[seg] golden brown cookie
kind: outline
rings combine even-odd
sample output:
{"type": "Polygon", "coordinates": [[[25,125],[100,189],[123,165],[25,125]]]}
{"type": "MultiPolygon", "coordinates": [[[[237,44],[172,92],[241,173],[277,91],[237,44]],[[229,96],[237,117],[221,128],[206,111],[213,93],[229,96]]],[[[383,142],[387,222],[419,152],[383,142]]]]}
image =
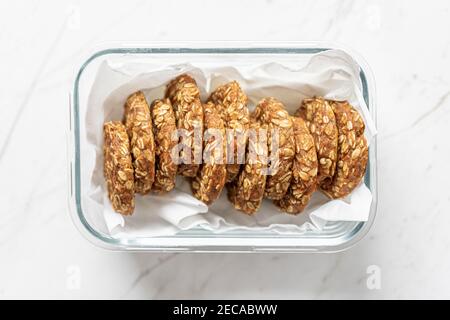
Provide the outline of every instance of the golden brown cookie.
{"type": "Polygon", "coordinates": [[[339,135],[338,141],[337,164],[335,175],[331,181],[322,185],[321,188],[324,193],[331,198],[342,198],[349,194],[358,186],[364,175],[368,159],[368,146],[364,134],[365,125],[360,115],[348,102],[330,101],[333,110],[336,118],[339,135]]]}
{"type": "Polygon", "coordinates": [[[250,126],[249,136],[246,155],[246,162],[236,179],[229,185],[228,192],[228,198],[237,210],[240,210],[247,214],[251,215],[255,213],[260,207],[263,199],[266,182],[267,166],[267,125],[262,125],[257,122],[252,122],[250,126]]]}
{"type": "Polygon", "coordinates": [[[269,165],[270,172],[267,178],[265,196],[270,199],[277,200],[281,199],[286,193],[290,183],[292,175],[292,166],[294,155],[294,138],[292,126],[292,120],[282,103],[273,97],[269,97],[261,100],[256,107],[251,116],[257,121],[268,125],[269,165]]]}
{"type": "Polygon", "coordinates": [[[175,186],[177,170],[177,166],[172,155],[177,144],[177,139],[174,139],[174,134],[177,129],[176,124],[175,116],[169,99],[157,100],[153,102],[151,106],[151,111],[153,126],[153,130],[155,141],[155,180],[153,184],[152,191],[159,193],[165,193],[172,190],[175,186]]]}
{"type": "Polygon", "coordinates": [[[181,163],[178,167],[178,173],[187,177],[195,177],[201,163],[202,151],[203,119],[203,111],[202,104],[200,100],[200,94],[195,80],[187,74],[183,74],[174,79],[167,85],[165,97],[170,99],[174,110],[177,123],[177,128],[180,134],[180,144],[186,147],[186,150],[180,150],[180,157],[181,163]]]}
{"type": "Polygon", "coordinates": [[[133,213],[135,204],[134,199],[134,175],[131,155],[130,150],[129,139],[124,125],[118,121],[106,122],[103,127],[104,133],[104,143],[103,147],[104,159],[104,176],[107,184],[108,194],[110,200],[115,211],[124,215],[130,215],[133,213]]]}
{"type": "Polygon", "coordinates": [[[308,203],[312,194],[316,190],[317,180],[318,164],[314,141],[304,120],[298,117],[293,117],[293,128],[295,140],[295,155],[292,168],[293,176],[287,193],[282,199],[274,202],[281,210],[291,214],[297,214],[302,212],[308,203]]]}
{"type": "Polygon", "coordinates": [[[249,111],[247,107],[247,97],[239,85],[236,81],[232,81],[215,89],[215,91],[210,95],[209,100],[216,104],[221,112],[224,121],[230,147],[228,151],[227,182],[234,180],[238,174],[240,169],[240,165],[245,157],[238,158],[241,152],[244,157],[247,139],[247,135],[246,133],[249,126],[249,111]]]}
{"type": "Polygon", "coordinates": [[[205,130],[203,154],[203,162],[196,176],[192,181],[192,188],[194,196],[198,199],[209,205],[219,197],[226,182],[226,140],[224,123],[222,119],[219,111],[212,102],[208,102],[204,107],[204,126],[205,130]]]}
{"type": "Polygon", "coordinates": [[[309,99],[305,99],[296,114],[305,120],[314,139],[319,164],[318,173],[318,181],[319,185],[325,184],[330,182],[334,175],[335,171],[337,157],[338,135],[335,117],[330,102],[319,97],[309,99]]]}
{"type": "Polygon", "coordinates": [[[135,192],[142,194],[146,194],[150,192],[154,180],[155,170],[155,148],[150,111],[144,94],[140,91],[129,96],[125,104],[124,123],[129,137],[134,169],[135,181],[135,192]]]}

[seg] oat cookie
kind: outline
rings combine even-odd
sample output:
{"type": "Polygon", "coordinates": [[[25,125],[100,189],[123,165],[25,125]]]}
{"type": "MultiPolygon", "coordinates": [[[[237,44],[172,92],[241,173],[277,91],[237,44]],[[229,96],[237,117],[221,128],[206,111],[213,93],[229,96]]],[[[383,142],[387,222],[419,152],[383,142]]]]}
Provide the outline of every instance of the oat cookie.
{"type": "Polygon", "coordinates": [[[191,152],[180,151],[180,158],[182,163],[178,167],[178,173],[187,177],[195,177],[201,161],[203,125],[203,111],[202,104],[200,100],[200,94],[195,80],[187,74],[183,74],[174,79],[167,85],[165,97],[170,99],[174,110],[177,123],[177,129],[184,129],[185,136],[180,136],[180,143],[189,148],[191,152]]]}
{"type": "Polygon", "coordinates": [[[368,146],[364,134],[365,125],[360,115],[348,102],[330,101],[332,107],[336,118],[339,135],[338,142],[337,165],[335,174],[332,180],[328,183],[322,185],[321,188],[324,193],[331,198],[340,198],[344,197],[353,191],[356,186],[358,186],[364,175],[368,159],[368,146]]]}
{"type": "Polygon", "coordinates": [[[334,175],[336,166],[338,139],[338,133],[336,125],[336,121],[330,102],[319,97],[309,99],[305,99],[296,114],[305,120],[314,139],[319,164],[318,171],[318,181],[319,185],[329,183],[334,175]]]}
{"type": "Polygon", "coordinates": [[[302,212],[308,203],[312,194],[316,188],[317,180],[318,164],[314,141],[304,120],[298,117],[293,117],[293,128],[295,140],[295,155],[292,169],[293,175],[287,194],[280,200],[274,202],[281,210],[291,214],[297,214],[302,212]]]}
{"type": "Polygon", "coordinates": [[[172,153],[177,144],[177,140],[172,138],[174,133],[177,130],[175,116],[169,99],[158,100],[153,101],[151,108],[151,112],[155,142],[155,179],[151,190],[157,193],[165,193],[172,190],[175,186],[177,170],[177,166],[172,157],[172,153]]]}
{"type": "Polygon", "coordinates": [[[248,99],[244,92],[243,92],[237,81],[233,81],[219,87],[210,95],[209,100],[216,104],[221,112],[225,125],[225,127],[229,136],[228,140],[234,141],[228,144],[232,146],[232,150],[229,149],[227,171],[227,182],[234,180],[239,173],[240,167],[238,156],[238,150],[244,150],[247,142],[247,130],[249,127],[249,111],[247,107],[247,103],[248,99]]]}
{"type": "Polygon", "coordinates": [[[140,91],[129,96],[125,104],[124,122],[130,141],[130,146],[132,155],[135,179],[135,193],[146,194],[150,192],[154,180],[155,170],[155,148],[150,111],[144,94],[140,91]]]}
{"type": "Polygon", "coordinates": [[[229,185],[228,192],[228,198],[237,210],[240,210],[247,214],[252,215],[260,208],[264,193],[266,183],[267,159],[267,125],[261,125],[257,122],[252,122],[250,128],[249,137],[247,146],[246,159],[245,163],[237,178],[229,185]]]}
{"type": "Polygon", "coordinates": [[[219,197],[226,182],[226,140],[224,123],[222,119],[219,111],[212,102],[208,102],[204,107],[204,122],[205,134],[203,144],[203,162],[200,169],[191,184],[194,196],[198,199],[209,205],[219,197]]]}
{"type": "Polygon", "coordinates": [[[294,138],[292,124],[292,120],[282,103],[273,97],[269,97],[261,100],[256,107],[251,116],[257,121],[268,125],[269,167],[270,171],[266,183],[265,197],[275,200],[280,200],[286,193],[290,183],[292,175],[292,165],[294,157],[294,138]]]}
{"type": "Polygon", "coordinates": [[[134,175],[131,155],[130,150],[129,139],[126,132],[125,126],[119,121],[106,122],[103,127],[104,133],[104,143],[103,147],[104,159],[104,176],[107,184],[108,194],[110,200],[115,211],[124,215],[130,215],[133,213],[135,204],[134,199],[134,175]]]}

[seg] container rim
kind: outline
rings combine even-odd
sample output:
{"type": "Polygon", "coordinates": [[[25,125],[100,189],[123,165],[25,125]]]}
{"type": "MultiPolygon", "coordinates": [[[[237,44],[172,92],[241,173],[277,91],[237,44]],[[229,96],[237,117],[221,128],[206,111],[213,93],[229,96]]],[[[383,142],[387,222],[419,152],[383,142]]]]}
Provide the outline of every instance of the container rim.
{"type": "MultiPolygon", "coordinates": [[[[354,228],[346,235],[345,240],[330,245],[325,243],[312,245],[305,245],[305,239],[301,239],[301,243],[296,243],[296,239],[291,237],[283,239],[283,237],[272,238],[277,244],[267,244],[265,237],[253,237],[246,239],[240,238],[232,244],[228,243],[211,244],[206,239],[184,236],[158,237],[153,239],[165,239],[165,244],[137,246],[126,240],[120,240],[100,232],[91,226],[84,215],[81,205],[80,153],[79,102],[79,83],[85,69],[97,58],[110,54],[177,54],[184,53],[207,54],[213,53],[220,54],[312,54],[334,49],[342,50],[351,56],[358,64],[360,68],[360,77],[363,96],[376,126],[377,122],[375,85],[373,74],[367,63],[362,57],[351,50],[335,43],[315,42],[276,42],[244,42],[191,42],[184,44],[178,42],[176,47],[173,42],[160,42],[149,45],[143,43],[127,44],[123,42],[113,45],[104,46],[90,54],[82,63],[76,74],[73,84],[73,92],[69,99],[69,139],[68,144],[69,160],[68,164],[69,180],[69,210],[72,221],[81,233],[92,243],[100,247],[111,250],[131,251],[166,252],[283,252],[337,252],[345,250],[356,244],[368,233],[376,216],[377,204],[377,135],[371,141],[369,152],[375,161],[369,162],[366,177],[369,181],[372,197],[369,219],[364,222],[357,222],[354,228]],[[180,245],[184,239],[190,241],[191,245],[180,245]]],[[[225,239],[229,242],[230,238],[216,236],[214,240],[225,239]]]]}

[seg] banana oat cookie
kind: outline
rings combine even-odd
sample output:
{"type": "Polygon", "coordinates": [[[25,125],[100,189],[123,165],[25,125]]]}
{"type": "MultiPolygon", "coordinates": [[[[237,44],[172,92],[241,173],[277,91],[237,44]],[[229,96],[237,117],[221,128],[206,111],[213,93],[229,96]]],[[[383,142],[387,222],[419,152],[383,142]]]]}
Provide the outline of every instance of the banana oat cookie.
{"type": "Polygon", "coordinates": [[[180,132],[180,143],[189,150],[180,150],[180,157],[181,163],[178,167],[178,173],[187,177],[195,177],[198,170],[201,159],[203,127],[203,108],[200,99],[200,93],[195,80],[187,74],[183,74],[170,81],[166,89],[165,97],[170,99],[174,110],[177,123],[177,128],[180,132]]]}
{"type": "Polygon", "coordinates": [[[135,192],[142,194],[146,194],[150,192],[154,180],[155,170],[155,146],[152,128],[152,124],[150,111],[145,97],[141,90],[129,96],[125,104],[124,122],[130,141],[130,146],[132,155],[135,179],[135,192]]]}
{"type": "Polygon", "coordinates": [[[203,162],[200,169],[191,184],[194,196],[198,199],[209,205],[219,197],[226,182],[226,144],[225,127],[219,111],[212,102],[208,102],[204,107],[204,121],[205,135],[203,143],[203,162]]]}
{"type": "Polygon", "coordinates": [[[244,159],[239,159],[238,149],[244,151],[242,154],[244,156],[247,139],[247,130],[249,126],[250,117],[247,105],[248,98],[236,80],[218,87],[210,96],[209,100],[216,104],[220,111],[228,134],[231,147],[228,151],[227,182],[230,182],[235,179],[239,172],[240,166],[244,159]]]}
{"type": "Polygon", "coordinates": [[[261,125],[257,122],[252,122],[250,128],[249,136],[246,155],[246,162],[238,176],[229,186],[228,191],[228,195],[229,199],[236,209],[250,215],[254,214],[260,207],[263,199],[266,182],[267,166],[267,125],[261,125]]]}
{"type": "Polygon", "coordinates": [[[335,175],[331,181],[322,185],[321,188],[324,193],[331,198],[340,198],[344,197],[353,191],[356,186],[358,186],[364,175],[368,159],[368,147],[364,132],[365,125],[359,113],[346,101],[330,101],[333,110],[336,118],[339,135],[338,141],[337,164],[335,175]]]}
{"type": "Polygon", "coordinates": [[[125,127],[121,122],[118,121],[106,122],[103,127],[104,135],[104,143],[103,147],[104,159],[104,176],[107,184],[108,194],[110,200],[115,211],[124,215],[130,215],[133,213],[135,204],[134,199],[134,175],[128,135],[127,135],[125,127]]]}
{"type": "Polygon", "coordinates": [[[291,214],[297,214],[302,212],[308,203],[312,194],[316,190],[318,165],[317,157],[313,138],[304,120],[298,117],[293,117],[293,128],[295,140],[295,155],[292,168],[293,176],[287,194],[280,200],[274,202],[281,210],[291,214]]]}
{"type": "Polygon", "coordinates": [[[318,171],[318,184],[320,185],[328,183],[332,180],[335,172],[337,158],[338,132],[336,124],[336,121],[330,102],[319,97],[303,100],[301,107],[297,110],[296,114],[305,120],[314,139],[319,164],[318,171]]]}
{"type": "Polygon", "coordinates": [[[175,116],[169,99],[158,100],[153,101],[151,108],[151,113],[153,125],[153,130],[155,141],[155,179],[151,190],[157,193],[165,193],[172,190],[175,186],[177,170],[177,164],[173,161],[172,153],[177,144],[177,140],[172,138],[177,128],[176,123],[175,116]]]}
{"type": "Polygon", "coordinates": [[[256,107],[251,116],[257,121],[268,125],[269,166],[270,171],[266,181],[265,197],[275,200],[280,200],[286,193],[290,183],[292,175],[292,165],[294,157],[294,138],[292,126],[292,120],[282,103],[273,97],[269,97],[261,100],[256,107]]]}

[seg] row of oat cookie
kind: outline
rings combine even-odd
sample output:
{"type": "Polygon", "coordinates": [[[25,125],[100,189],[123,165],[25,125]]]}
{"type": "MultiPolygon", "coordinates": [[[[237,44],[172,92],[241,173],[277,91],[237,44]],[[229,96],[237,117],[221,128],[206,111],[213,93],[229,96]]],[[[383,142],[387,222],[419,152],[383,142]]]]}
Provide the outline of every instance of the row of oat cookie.
{"type": "Polygon", "coordinates": [[[139,91],[128,96],[125,104],[123,121],[112,121],[104,124],[104,143],[103,147],[104,157],[104,175],[106,180],[109,198],[115,211],[125,215],[131,215],[134,210],[134,193],[147,194],[151,191],[158,193],[168,192],[174,188],[177,169],[177,165],[172,161],[171,153],[176,144],[171,138],[171,133],[176,130],[175,116],[169,99],[156,100],[149,106],[143,93],[139,91]]]}
{"type": "Polygon", "coordinates": [[[158,99],[149,105],[142,91],[131,94],[125,102],[123,121],[112,121],[104,124],[104,173],[110,200],[115,211],[128,216],[134,212],[134,193],[147,194],[152,191],[158,193],[164,193],[174,189],[177,173],[190,179],[194,195],[200,200],[210,204],[219,197],[226,183],[234,180],[240,169],[237,159],[239,149],[246,149],[246,132],[249,126],[249,112],[247,108],[247,98],[237,82],[231,82],[216,89],[205,104],[201,103],[199,90],[195,80],[191,76],[184,74],[170,81],[167,85],[164,99],[158,99]],[[232,137],[231,151],[227,151],[226,134],[232,137]],[[227,156],[233,160],[228,161],[227,156]]]}
{"type": "MultiPolygon", "coordinates": [[[[368,158],[368,145],[364,134],[365,124],[359,113],[346,101],[338,101],[328,100],[318,97],[305,99],[295,115],[303,122],[309,130],[310,137],[306,140],[307,134],[295,134],[297,144],[296,156],[303,154],[303,160],[309,162],[299,166],[298,179],[293,179],[300,182],[301,190],[306,190],[304,193],[300,192],[301,204],[290,206],[293,202],[295,188],[291,188],[291,194],[278,204],[288,212],[296,213],[302,211],[308,202],[315,184],[325,194],[332,199],[342,198],[350,194],[359,184],[364,176],[368,158]],[[316,157],[314,157],[309,148],[311,141],[314,142],[316,157]],[[317,162],[316,170],[311,164],[317,162]]],[[[295,175],[298,170],[293,170],[295,175]]],[[[292,186],[296,186],[295,181],[292,186]]]]}
{"type": "MultiPolygon", "coordinates": [[[[305,209],[314,191],[318,188],[330,198],[333,199],[345,197],[353,191],[363,178],[368,160],[368,146],[364,134],[364,123],[360,115],[348,102],[327,100],[319,97],[304,100],[294,116],[290,116],[281,102],[274,98],[266,98],[260,101],[251,115],[251,121],[257,123],[259,127],[267,129],[267,142],[260,140],[258,144],[267,150],[268,161],[263,163],[247,159],[243,169],[229,191],[229,197],[235,208],[249,214],[254,214],[259,208],[264,197],[271,199],[282,211],[292,214],[298,214],[305,209]],[[277,147],[273,148],[274,142],[278,142],[277,147]]],[[[249,140],[248,151],[256,146],[249,140]]]]}
{"type": "Polygon", "coordinates": [[[104,173],[107,183],[109,197],[115,211],[126,215],[132,214],[134,207],[134,193],[146,194],[150,192],[164,193],[174,189],[177,173],[190,179],[194,196],[209,205],[219,197],[224,187],[228,184],[228,197],[236,209],[251,215],[258,210],[264,197],[272,200],[283,211],[295,214],[303,211],[317,186],[331,198],[344,197],[356,187],[364,174],[367,158],[367,143],[364,138],[364,124],[358,113],[347,103],[314,98],[305,100],[294,117],[290,116],[280,101],[271,97],[262,99],[251,114],[247,107],[247,97],[236,81],[224,84],[213,91],[205,103],[200,100],[200,92],[195,80],[190,75],[182,74],[168,83],[164,99],[158,99],[149,105],[143,93],[138,91],[129,96],[125,104],[123,121],[108,122],[104,126],[104,173]]]}

